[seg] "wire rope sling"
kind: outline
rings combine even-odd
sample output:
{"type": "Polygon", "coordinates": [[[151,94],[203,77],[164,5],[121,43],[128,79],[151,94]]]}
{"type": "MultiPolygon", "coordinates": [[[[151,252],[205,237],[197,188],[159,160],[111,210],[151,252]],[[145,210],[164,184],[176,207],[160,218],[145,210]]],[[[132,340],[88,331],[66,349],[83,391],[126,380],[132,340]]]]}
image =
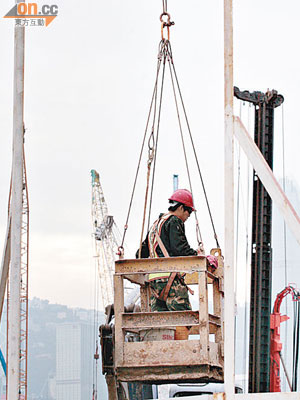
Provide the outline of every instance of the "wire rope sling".
{"type": "Polygon", "coordinates": [[[114,366],[118,381],[135,381],[145,383],[179,381],[183,382],[212,380],[218,382],[224,380],[223,339],[223,270],[222,256],[200,167],[175,66],[170,39],[171,28],[174,24],[167,10],[166,1],[163,1],[164,8],[160,18],[161,38],[158,49],[155,79],[152,95],[132,190],[121,244],[118,252],[121,260],[116,261],[114,310],[115,314],[115,353],[114,366]],[[158,149],[161,134],[162,106],[164,98],[165,78],[169,75],[178,123],[180,138],[189,187],[188,200],[181,201],[169,198],[177,202],[175,211],[170,210],[170,241],[174,242],[171,252],[158,231],[166,221],[156,222],[150,227],[152,204],[157,171],[158,149]],[[146,178],[142,219],[138,255],[140,259],[144,235],[147,230],[149,241],[150,258],[142,260],[124,260],[124,242],[129,223],[129,219],[142,161],[146,158],[146,178]],[[194,208],[194,194],[184,131],[185,126],[193,153],[208,210],[216,244],[210,256],[205,255],[203,241],[197,214],[194,208]],[[124,278],[138,285],[140,290],[140,310],[138,315],[124,316],[124,278]],[[194,211],[198,250],[178,251],[182,242],[187,243],[184,233],[184,220],[194,211]],[[188,291],[192,292],[187,285],[196,285],[199,295],[196,299],[198,310],[193,312],[189,299],[188,291]],[[133,328],[139,334],[138,341],[126,342],[125,332],[131,332],[133,328]],[[159,247],[165,258],[157,258],[157,254],[152,253],[154,246],[159,247]],[[212,298],[213,314],[208,313],[208,297],[212,298]],[[188,348],[189,358],[181,357],[181,352],[185,352],[188,348]],[[199,337],[189,341],[189,334],[199,337]],[[163,318],[155,312],[166,312],[163,318]],[[210,333],[214,335],[214,342],[209,340],[210,333]],[[162,341],[161,332],[167,337],[162,341]],[[219,257],[211,257],[217,253],[219,257]],[[149,332],[146,337],[145,331],[149,332]]]}
{"type": "MultiPolygon", "coordinates": [[[[140,243],[138,256],[141,258],[141,253],[142,245],[146,224],[147,222],[147,232],[149,231],[156,170],[161,117],[165,78],[167,73],[169,73],[174,98],[182,148],[189,185],[189,189],[192,195],[194,205],[194,193],[192,183],[184,133],[183,124],[180,114],[180,107],[182,111],[193,153],[196,162],[197,170],[200,180],[217,248],[220,249],[220,247],[204,182],[187,114],[175,66],[170,39],[170,29],[174,24],[169,13],[167,11],[167,0],[163,0],[163,11],[160,16],[161,30],[161,38],[158,49],[156,73],[155,81],[145,128],[131,195],[121,244],[118,250],[118,254],[120,258],[124,258],[124,243],[129,223],[129,219],[132,206],[142,159],[145,149],[146,142],[148,147],[146,184],[140,243]]],[[[199,224],[197,212],[194,211],[195,219],[196,234],[198,246],[198,253],[203,255],[205,254],[203,242],[199,224]]]]}

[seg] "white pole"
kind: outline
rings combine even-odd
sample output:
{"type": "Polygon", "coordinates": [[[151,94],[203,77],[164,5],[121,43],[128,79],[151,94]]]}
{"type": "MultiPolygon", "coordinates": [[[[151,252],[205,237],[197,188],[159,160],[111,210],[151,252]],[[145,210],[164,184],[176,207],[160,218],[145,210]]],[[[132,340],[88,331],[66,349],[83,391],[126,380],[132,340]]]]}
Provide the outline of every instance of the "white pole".
{"type": "Polygon", "coordinates": [[[235,358],[234,351],[234,306],[235,302],[234,293],[234,167],[233,124],[233,31],[232,8],[232,0],[224,0],[224,81],[225,133],[224,142],[225,152],[224,157],[225,163],[224,190],[225,220],[224,218],[225,228],[225,252],[224,277],[225,297],[224,320],[224,372],[226,399],[229,400],[233,398],[234,392],[234,362],[235,358]]]}
{"type": "Polygon", "coordinates": [[[13,140],[12,185],[11,210],[11,262],[9,280],[9,293],[8,330],[8,354],[7,359],[8,363],[7,378],[8,376],[7,400],[19,400],[20,345],[20,282],[21,260],[21,237],[22,215],[23,163],[23,111],[24,89],[24,41],[25,31],[24,27],[15,27],[14,62],[14,97],[13,120],[13,140]]]}

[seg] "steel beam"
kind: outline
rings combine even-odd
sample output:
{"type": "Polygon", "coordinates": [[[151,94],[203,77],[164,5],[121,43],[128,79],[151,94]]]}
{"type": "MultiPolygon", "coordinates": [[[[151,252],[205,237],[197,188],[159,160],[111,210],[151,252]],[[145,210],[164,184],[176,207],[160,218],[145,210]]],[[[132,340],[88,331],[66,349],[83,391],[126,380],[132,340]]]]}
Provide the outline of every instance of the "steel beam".
{"type": "Polygon", "coordinates": [[[188,273],[198,271],[207,271],[207,263],[206,256],[201,256],[179,257],[168,257],[157,258],[135,259],[119,260],[115,262],[115,274],[127,274],[129,275],[155,273],[168,271],[169,272],[179,272],[184,271],[188,273]]]}
{"type": "MultiPolygon", "coordinates": [[[[122,327],[128,330],[137,329],[142,329],[156,327],[161,327],[162,325],[169,326],[186,326],[199,325],[199,311],[173,311],[172,313],[168,312],[152,312],[142,313],[138,312],[134,313],[122,313],[122,327]]],[[[215,322],[219,322],[217,318],[215,322]]]]}
{"type": "Polygon", "coordinates": [[[271,169],[262,155],[257,146],[238,117],[234,117],[234,133],[249,160],[261,181],[281,213],[287,225],[300,245],[300,219],[295,210],[276,179],[271,169]]]}

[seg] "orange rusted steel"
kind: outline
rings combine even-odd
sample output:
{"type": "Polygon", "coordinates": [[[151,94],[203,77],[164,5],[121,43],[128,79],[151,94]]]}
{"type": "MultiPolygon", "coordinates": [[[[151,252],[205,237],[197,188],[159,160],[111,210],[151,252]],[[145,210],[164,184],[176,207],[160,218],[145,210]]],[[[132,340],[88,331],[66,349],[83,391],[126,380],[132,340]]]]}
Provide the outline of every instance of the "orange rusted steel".
{"type": "Polygon", "coordinates": [[[214,271],[208,266],[206,258],[202,256],[125,260],[120,260],[116,262],[114,279],[115,295],[114,309],[115,313],[115,330],[114,373],[118,381],[137,381],[150,383],[185,382],[223,382],[224,345],[223,340],[223,264],[220,249],[212,251],[219,256],[219,267],[214,271]],[[194,276],[194,281],[199,287],[199,311],[150,312],[149,303],[150,297],[149,286],[147,280],[148,272],[163,272],[180,271],[194,276]],[[200,335],[198,339],[192,340],[136,341],[126,341],[124,337],[130,333],[138,335],[141,330],[177,328],[175,327],[190,327],[190,334],[200,335]],[[141,286],[141,312],[127,314],[124,310],[124,279],[132,279],[141,286]],[[213,286],[213,314],[208,313],[208,284],[213,286]],[[209,334],[215,334],[215,342],[210,341],[209,334]]]}

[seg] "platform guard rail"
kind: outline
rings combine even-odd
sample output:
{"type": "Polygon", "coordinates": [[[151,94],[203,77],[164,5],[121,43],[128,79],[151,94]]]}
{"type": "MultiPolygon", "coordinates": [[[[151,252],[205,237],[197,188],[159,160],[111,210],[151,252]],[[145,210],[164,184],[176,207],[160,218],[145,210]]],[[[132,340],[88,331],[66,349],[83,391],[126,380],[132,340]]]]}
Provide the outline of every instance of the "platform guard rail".
{"type": "Polygon", "coordinates": [[[223,286],[224,274],[223,259],[220,249],[213,249],[210,254],[218,256],[219,266],[215,271],[209,266],[205,256],[178,257],[150,259],[130,259],[116,261],[114,279],[115,340],[114,365],[115,374],[118,381],[156,383],[154,384],[173,382],[223,382],[224,352],[223,327],[223,312],[224,290],[223,286]],[[199,308],[195,311],[150,312],[150,289],[147,274],[160,272],[180,272],[186,274],[185,280],[188,285],[198,285],[198,292],[199,308]],[[127,341],[128,334],[137,334],[142,330],[161,328],[165,329],[178,327],[185,326],[190,328],[190,335],[198,335],[191,340],[139,341],[127,341]],[[124,312],[124,278],[140,286],[141,304],[141,312],[129,313],[124,312]],[[209,304],[212,300],[213,313],[209,313],[209,304]]]}

